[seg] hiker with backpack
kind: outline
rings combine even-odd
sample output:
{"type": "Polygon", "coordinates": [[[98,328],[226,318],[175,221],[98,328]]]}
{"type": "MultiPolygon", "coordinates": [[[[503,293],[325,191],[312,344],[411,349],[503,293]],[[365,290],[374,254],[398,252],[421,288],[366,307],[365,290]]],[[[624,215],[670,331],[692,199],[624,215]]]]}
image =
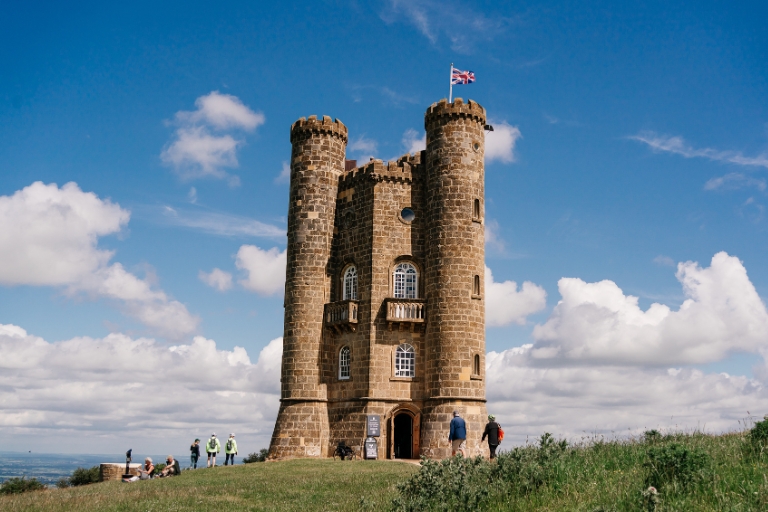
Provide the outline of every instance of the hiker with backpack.
{"type": "Polygon", "coordinates": [[[225,467],[231,459],[231,465],[235,465],[235,455],[237,455],[237,444],[235,440],[235,434],[231,433],[225,445],[225,467]]]}
{"type": "Polygon", "coordinates": [[[219,440],[216,438],[216,434],[214,432],[209,439],[206,444],[206,450],[208,458],[207,461],[207,467],[215,467],[216,458],[216,454],[220,452],[221,445],[219,440]]]}
{"type": "Polygon", "coordinates": [[[488,417],[488,422],[485,427],[481,440],[481,442],[485,440],[486,436],[488,437],[488,442],[490,453],[490,459],[496,458],[496,450],[501,441],[503,440],[504,432],[499,423],[495,422],[495,416],[491,414],[488,417]]]}

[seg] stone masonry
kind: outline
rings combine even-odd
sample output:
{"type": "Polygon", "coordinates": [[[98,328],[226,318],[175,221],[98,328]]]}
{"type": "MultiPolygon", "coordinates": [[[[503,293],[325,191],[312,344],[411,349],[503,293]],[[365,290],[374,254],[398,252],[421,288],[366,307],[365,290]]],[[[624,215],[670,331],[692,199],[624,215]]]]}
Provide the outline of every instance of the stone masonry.
{"type": "Polygon", "coordinates": [[[327,116],[302,118],[291,126],[292,149],[285,301],[284,345],[281,378],[281,404],[270,447],[270,458],[330,456],[340,440],[360,450],[366,434],[366,414],[380,414],[379,458],[449,457],[448,428],[452,411],[459,410],[467,423],[469,456],[487,453],[479,439],[485,423],[484,157],[485,110],[477,103],[458,98],[452,103],[443,100],[430,106],[425,115],[427,150],[386,163],[375,159],[360,166],[344,159],[348,133],[344,124],[327,116]]]}

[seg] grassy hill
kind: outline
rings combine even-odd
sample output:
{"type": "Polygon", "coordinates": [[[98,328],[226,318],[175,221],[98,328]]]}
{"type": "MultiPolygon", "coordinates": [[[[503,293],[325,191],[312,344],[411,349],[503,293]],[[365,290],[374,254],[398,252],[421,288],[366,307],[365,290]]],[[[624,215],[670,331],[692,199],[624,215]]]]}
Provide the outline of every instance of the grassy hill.
{"type": "Polygon", "coordinates": [[[546,435],[535,445],[515,448],[502,454],[496,462],[456,458],[439,462],[428,462],[422,467],[406,463],[383,461],[296,460],[186,471],[180,476],[168,479],[132,483],[108,482],[75,488],[47,490],[0,497],[0,510],[157,511],[176,510],[276,510],[284,511],[351,510],[454,511],[458,510],[571,511],[597,512],[622,511],[768,511],[768,454],[764,449],[768,438],[768,421],[762,422],[765,437],[758,439],[748,432],[715,436],[698,433],[662,435],[654,431],[639,439],[607,442],[596,441],[573,447],[546,435]]]}

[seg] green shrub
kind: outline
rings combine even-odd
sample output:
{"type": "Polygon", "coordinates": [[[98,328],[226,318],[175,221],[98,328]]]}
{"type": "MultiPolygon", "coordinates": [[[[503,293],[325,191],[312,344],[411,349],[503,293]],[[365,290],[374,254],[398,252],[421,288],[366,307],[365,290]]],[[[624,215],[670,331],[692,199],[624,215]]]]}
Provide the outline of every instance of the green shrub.
{"type": "Polygon", "coordinates": [[[28,479],[15,477],[5,480],[0,486],[0,495],[5,494],[17,494],[25,492],[45,489],[47,487],[35,478],[28,479]]]}
{"type": "Polygon", "coordinates": [[[488,487],[490,471],[490,464],[481,457],[466,459],[460,455],[439,461],[433,461],[422,458],[421,470],[408,480],[397,485],[399,495],[393,501],[393,509],[397,511],[410,512],[427,510],[438,511],[473,510],[479,508],[488,496],[488,487]]]}
{"type": "Polygon", "coordinates": [[[90,468],[79,468],[75,469],[70,477],[68,482],[70,486],[81,486],[99,482],[99,466],[94,466],[90,468]]]}
{"type": "Polygon", "coordinates": [[[644,432],[644,438],[646,443],[654,443],[662,440],[662,435],[657,429],[653,429],[644,432]]]}
{"type": "Polygon", "coordinates": [[[764,448],[768,443],[768,415],[764,417],[763,421],[756,422],[753,428],[749,431],[748,436],[751,443],[757,448],[764,448]]]}
{"type": "Polygon", "coordinates": [[[56,485],[57,488],[66,488],[70,487],[70,483],[69,478],[65,477],[60,477],[62,478],[59,478],[55,485],[56,485]]]}
{"type": "Polygon", "coordinates": [[[647,461],[643,464],[647,471],[646,485],[661,489],[666,485],[677,484],[686,487],[704,478],[707,474],[710,458],[706,453],[698,449],[690,449],[678,443],[672,443],[667,445],[651,447],[647,452],[647,461]]]}
{"type": "Polygon", "coordinates": [[[497,462],[492,472],[492,479],[503,482],[507,494],[519,496],[526,495],[535,491],[540,487],[553,481],[560,470],[563,457],[567,449],[567,441],[563,440],[557,441],[549,433],[545,433],[539,440],[539,447],[531,446],[517,447],[510,451],[500,454],[497,458],[497,462]]]}
{"type": "Polygon", "coordinates": [[[158,463],[155,467],[153,473],[153,475],[159,475],[162,471],[168,465],[164,463],[158,463]]]}
{"type": "Polygon", "coordinates": [[[269,453],[268,449],[263,448],[257,453],[252,453],[242,459],[243,463],[265,462],[267,458],[269,453]]]}

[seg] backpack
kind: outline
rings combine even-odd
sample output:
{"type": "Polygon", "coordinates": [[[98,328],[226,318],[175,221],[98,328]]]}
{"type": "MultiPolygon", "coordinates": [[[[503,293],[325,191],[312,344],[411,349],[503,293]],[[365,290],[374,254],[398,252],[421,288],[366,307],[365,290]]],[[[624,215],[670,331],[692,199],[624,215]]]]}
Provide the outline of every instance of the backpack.
{"type": "Polygon", "coordinates": [[[501,443],[504,437],[504,432],[500,424],[498,427],[498,439],[499,443],[501,443]]]}
{"type": "Polygon", "coordinates": [[[226,449],[227,451],[231,451],[233,447],[232,445],[232,441],[233,440],[229,439],[226,444],[226,449]]]}

